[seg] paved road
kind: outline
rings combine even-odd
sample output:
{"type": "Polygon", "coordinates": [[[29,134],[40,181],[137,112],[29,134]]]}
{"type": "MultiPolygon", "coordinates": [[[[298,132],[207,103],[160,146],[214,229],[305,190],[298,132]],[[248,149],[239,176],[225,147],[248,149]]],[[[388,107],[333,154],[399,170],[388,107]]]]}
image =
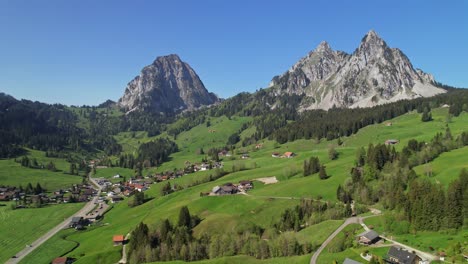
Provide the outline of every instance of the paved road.
{"type": "Polygon", "coordinates": [[[26,256],[57,233],[61,230],[68,227],[68,226],[71,221],[72,217],[77,216],[84,216],[95,207],[94,203],[98,201],[97,200],[101,191],[101,187],[95,182],[95,180],[90,177],[89,178],[91,181],[98,189],[98,194],[89,202],[85,204],[85,206],[72,216],[68,218],[50,230],[31,244],[31,247],[26,247],[15,255],[17,258],[10,258],[5,264],[14,264],[19,262],[26,256]]]}
{"type": "Polygon", "coordinates": [[[341,232],[344,228],[350,224],[357,224],[361,222],[360,217],[353,217],[346,219],[344,223],[339,227],[327,238],[313,255],[310,261],[310,264],[316,264],[318,258],[321,253],[325,248],[333,239],[337,234],[341,232]]]}
{"type": "MultiPolygon", "coordinates": [[[[364,222],[363,220],[367,218],[373,217],[381,214],[381,212],[377,211],[376,215],[372,215],[363,217],[352,217],[345,220],[345,222],[332,233],[312,256],[309,264],[316,264],[318,258],[321,253],[337,234],[343,230],[344,228],[350,224],[360,224],[366,231],[370,230],[364,222]]],[[[424,260],[432,261],[438,259],[437,257],[431,254],[416,249],[388,238],[381,235],[379,236],[391,242],[395,245],[403,248],[411,252],[413,251],[424,260]]]]}

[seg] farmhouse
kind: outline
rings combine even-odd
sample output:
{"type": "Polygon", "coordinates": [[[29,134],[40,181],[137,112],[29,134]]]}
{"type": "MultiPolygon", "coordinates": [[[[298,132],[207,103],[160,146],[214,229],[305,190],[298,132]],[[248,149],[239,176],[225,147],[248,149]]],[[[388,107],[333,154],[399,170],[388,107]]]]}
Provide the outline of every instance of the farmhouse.
{"type": "Polygon", "coordinates": [[[277,158],[281,157],[280,156],[280,153],[276,152],[273,152],[272,155],[272,157],[277,158]]]}
{"type": "Polygon", "coordinates": [[[369,245],[374,243],[378,241],[380,237],[379,236],[377,232],[373,230],[371,230],[362,233],[358,235],[358,241],[360,244],[369,245]]]}
{"type": "Polygon", "coordinates": [[[389,250],[387,254],[386,261],[387,263],[396,264],[414,264],[419,263],[420,260],[421,262],[421,258],[415,254],[409,252],[397,247],[393,246],[389,249],[389,250]]]}
{"type": "Polygon", "coordinates": [[[292,152],[285,152],[283,156],[286,158],[294,158],[292,157],[296,156],[296,154],[292,152]]]}
{"type": "Polygon", "coordinates": [[[113,242],[114,246],[116,246],[123,245],[125,241],[124,236],[122,235],[114,235],[113,238],[113,242]]]}
{"type": "Polygon", "coordinates": [[[249,190],[253,188],[253,182],[249,180],[243,180],[239,182],[239,186],[238,187],[239,189],[244,191],[249,190]]]}
{"type": "Polygon", "coordinates": [[[72,217],[72,219],[69,225],[69,227],[74,228],[75,228],[80,225],[81,226],[82,226],[84,221],[83,217],[72,217]]]}
{"type": "Polygon", "coordinates": [[[234,194],[238,192],[237,186],[236,186],[231,183],[227,183],[221,186],[215,186],[212,190],[212,194],[217,195],[227,195],[234,194]]]}
{"type": "Polygon", "coordinates": [[[121,201],[124,199],[120,196],[115,195],[110,197],[111,203],[116,203],[121,201]]]}
{"type": "Polygon", "coordinates": [[[399,143],[399,140],[393,139],[389,139],[385,141],[385,145],[394,145],[399,143]]]}

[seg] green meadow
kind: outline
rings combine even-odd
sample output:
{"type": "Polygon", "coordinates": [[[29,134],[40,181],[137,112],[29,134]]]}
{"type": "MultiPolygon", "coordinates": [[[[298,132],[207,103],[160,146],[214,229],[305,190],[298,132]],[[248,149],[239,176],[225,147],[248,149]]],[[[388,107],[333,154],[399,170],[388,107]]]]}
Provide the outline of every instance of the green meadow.
{"type": "Polygon", "coordinates": [[[4,262],[21,250],[27,245],[30,244],[49,230],[79,210],[84,205],[80,203],[72,204],[64,204],[44,207],[40,208],[22,209],[12,210],[10,205],[14,202],[7,202],[5,206],[0,206],[0,246],[3,250],[0,250],[0,262],[4,262]]]}
{"type": "MultiPolygon", "coordinates": [[[[363,128],[356,134],[346,138],[342,138],[343,144],[337,147],[337,141],[299,140],[281,145],[269,140],[262,140],[263,145],[259,150],[252,146],[242,147],[238,143],[232,157],[223,157],[224,169],[228,174],[214,181],[188,187],[198,181],[205,181],[213,171],[198,172],[169,181],[184,188],[180,191],[161,197],[160,190],[166,182],[153,184],[145,194],[153,199],[142,205],[132,208],[128,207],[127,200],[115,205],[98,225],[85,231],[71,233],[67,236],[67,240],[76,241],[80,246],[66,255],[78,259],[77,263],[116,263],[121,257],[121,248],[112,246],[112,236],[118,234],[128,234],[141,220],[151,227],[157,225],[161,219],[169,218],[174,223],[182,206],[188,206],[191,213],[199,215],[203,221],[194,229],[194,235],[198,236],[205,232],[218,233],[236,229],[254,223],[268,229],[278,219],[283,211],[298,204],[300,198],[308,198],[321,199],[335,202],[337,186],[344,183],[350,174],[350,169],[354,166],[355,152],[358,147],[384,142],[388,139],[397,139],[401,142],[395,146],[399,150],[412,138],[429,141],[436,133],[445,131],[448,109],[432,109],[433,121],[424,123],[420,121],[421,115],[414,112],[390,120],[392,126],[377,124],[363,128]],[[209,191],[216,185],[248,179],[254,180],[258,178],[275,176],[279,182],[274,184],[265,184],[255,181],[253,190],[249,191],[247,195],[237,195],[217,197],[201,197],[200,193],[209,191]],[[306,177],[302,177],[303,161],[316,155],[326,167],[329,178],[321,181],[317,174],[306,177]],[[295,152],[297,156],[291,159],[271,157],[272,152],[283,153],[287,151],[295,152]],[[339,154],[338,160],[330,160],[328,156],[329,145],[334,145],[339,154]],[[248,150],[250,158],[242,161],[239,154],[248,150]],[[233,167],[245,167],[245,170],[233,171],[233,167]]],[[[211,127],[202,124],[180,134],[176,138],[180,151],[171,155],[171,160],[157,167],[145,170],[144,174],[183,168],[185,161],[200,162],[206,155],[196,153],[202,147],[206,152],[209,148],[225,146],[229,136],[238,131],[244,123],[251,122],[251,118],[237,117],[220,117],[210,119],[211,127]]],[[[434,173],[431,179],[445,185],[457,177],[460,169],[467,164],[462,160],[468,150],[464,148],[441,155],[431,163],[434,173]],[[449,161],[450,166],[444,165],[449,161]]],[[[302,242],[312,242],[318,245],[342,223],[342,221],[328,221],[305,228],[295,236],[302,242]]],[[[115,137],[127,153],[134,153],[140,144],[156,138],[149,138],[145,132],[124,132],[115,137]]],[[[285,259],[258,260],[247,256],[236,256],[198,262],[195,263],[284,263],[285,259]]],[[[334,260],[342,261],[347,257],[363,262],[359,255],[363,249],[353,249],[331,254],[325,250],[318,263],[330,263],[334,260]]],[[[454,136],[468,129],[468,114],[463,113],[458,117],[453,117],[449,125],[454,136]]],[[[98,169],[95,176],[108,178],[118,173],[127,177],[134,175],[134,170],[116,168],[98,169]]],[[[310,255],[287,258],[287,263],[308,263],[310,255]]],[[[423,236],[413,238],[414,244],[407,236],[408,243],[425,249],[423,236]]],[[[240,137],[245,137],[254,132],[250,129],[242,132],[240,137]]],[[[422,178],[424,169],[419,167],[415,169],[422,178]]],[[[56,255],[67,253],[65,247],[63,251],[57,250],[56,255]]],[[[385,250],[370,250],[379,254],[385,250]]],[[[367,221],[375,221],[380,218],[371,218],[367,221]]],[[[39,249],[37,254],[42,254],[43,249],[39,249]]]]}
{"type": "MultiPolygon", "coordinates": [[[[39,164],[47,165],[51,161],[54,163],[58,171],[54,172],[44,169],[36,169],[24,167],[13,159],[6,159],[0,160],[0,184],[19,187],[21,184],[24,188],[29,182],[34,186],[38,183],[40,183],[42,187],[50,191],[62,188],[67,188],[74,184],[82,182],[82,177],[63,173],[68,172],[70,164],[63,159],[46,157],[44,152],[32,150],[28,150],[27,156],[30,158],[36,158],[39,164]]],[[[18,157],[18,162],[22,157],[18,157]]]]}

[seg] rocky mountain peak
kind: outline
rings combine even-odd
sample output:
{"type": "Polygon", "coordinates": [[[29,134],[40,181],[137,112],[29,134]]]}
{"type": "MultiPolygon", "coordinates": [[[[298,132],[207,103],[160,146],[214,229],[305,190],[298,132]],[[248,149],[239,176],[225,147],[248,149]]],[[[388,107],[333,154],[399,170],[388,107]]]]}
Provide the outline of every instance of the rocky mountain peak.
{"type": "Polygon", "coordinates": [[[363,38],[357,50],[356,49],[356,53],[363,52],[370,55],[374,55],[378,54],[381,55],[388,47],[386,43],[375,31],[371,30],[363,37],[363,38]]]}
{"type": "Polygon", "coordinates": [[[332,50],[328,43],[326,41],[322,41],[316,48],[313,52],[319,53],[332,52],[332,50]]]}
{"type": "Polygon", "coordinates": [[[216,95],[208,92],[199,77],[189,65],[181,60],[179,56],[175,54],[171,54],[166,56],[157,57],[152,64],[147,66],[142,69],[141,73],[128,83],[123,96],[119,100],[118,105],[128,111],[139,110],[147,110],[161,112],[175,112],[195,109],[201,106],[213,104],[219,100],[216,95]]]}
{"type": "Polygon", "coordinates": [[[433,85],[434,81],[432,76],[420,70],[415,70],[407,57],[398,49],[389,47],[386,43],[375,31],[371,30],[363,38],[357,49],[351,54],[332,50],[327,42],[321,42],[316,49],[300,60],[285,73],[274,78],[270,84],[275,95],[288,94],[306,95],[302,102],[302,109],[328,109],[334,106],[341,107],[367,107],[399,100],[433,96],[446,91],[433,85]]]}

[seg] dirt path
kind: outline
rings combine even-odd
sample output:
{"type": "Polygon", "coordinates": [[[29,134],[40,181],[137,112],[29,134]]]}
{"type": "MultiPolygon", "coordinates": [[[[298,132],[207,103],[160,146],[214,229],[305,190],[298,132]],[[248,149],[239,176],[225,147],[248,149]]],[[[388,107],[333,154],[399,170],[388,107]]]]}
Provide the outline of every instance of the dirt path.
{"type": "Polygon", "coordinates": [[[101,187],[89,176],[90,181],[98,188],[98,193],[92,200],[85,204],[83,208],[76,213],[65,220],[50,230],[35,241],[31,245],[31,247],[27,247],[22,250],[16,254],[16,258],[10,258],[5,264],[12,264],[19,263],[22,259],[41,245],[61,230],[68,227],[69,224],[74,216],[84,216],[95,207],[94,203],[98,201],[97,200],[101,191],[101,187]]]}
{"type": "Polygon", "coordinates": [[[122,252],[122,256],[121,260],[119,260],[118,264],[125,264],[127,263],[127,259],[126,244],[127,244],[131,234],[129,233],[128,233],[125,238],[125,243],[123,245],[122,252]]]}

